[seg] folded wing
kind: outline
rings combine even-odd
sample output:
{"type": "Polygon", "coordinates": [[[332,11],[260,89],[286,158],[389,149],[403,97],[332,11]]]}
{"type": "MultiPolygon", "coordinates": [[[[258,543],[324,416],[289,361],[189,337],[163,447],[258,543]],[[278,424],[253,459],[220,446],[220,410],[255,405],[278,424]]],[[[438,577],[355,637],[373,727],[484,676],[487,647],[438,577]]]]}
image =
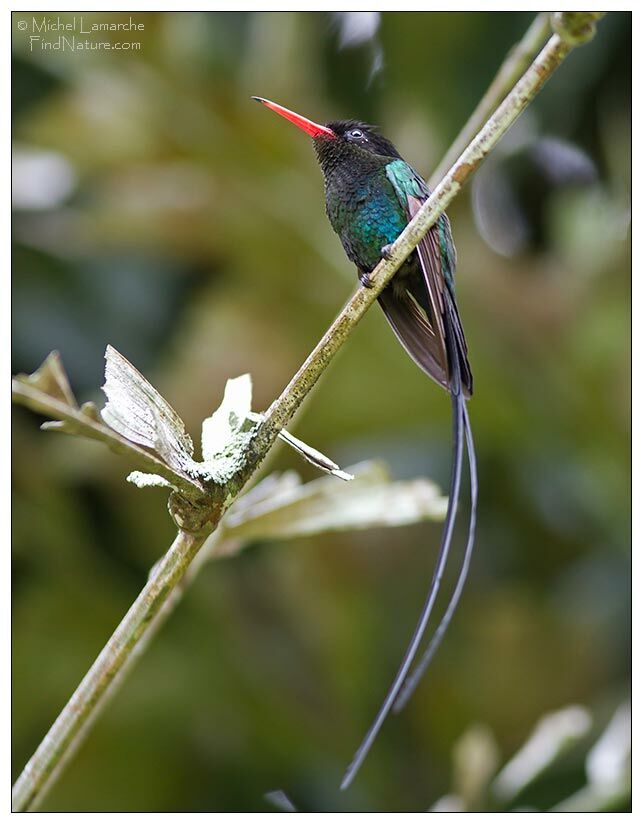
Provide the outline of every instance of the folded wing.
{"type": "MultiPolygon", "coordinates": [[[[457,356],[460,387],[465,397],[470,397],[473,390],[473,379],[467,356],[467,346],[461,322],[451,290],[446,280],[445,261],[440,240],[440,226],[434,225],[419,244],[416,251],[422,272],[422,279],[406,278],[403,285],[397,283],[389,285],[379,297],[379,302],[390,324],[403,347],[419,367],[430,377],[445,389],[458,389],[451,386],[454,370],[448,355],[447,328],[453,342],[453,349],[457,356]]],[[[407,209],[410,220],[422,206],[423,200],[407,195],[407,209]]]]}

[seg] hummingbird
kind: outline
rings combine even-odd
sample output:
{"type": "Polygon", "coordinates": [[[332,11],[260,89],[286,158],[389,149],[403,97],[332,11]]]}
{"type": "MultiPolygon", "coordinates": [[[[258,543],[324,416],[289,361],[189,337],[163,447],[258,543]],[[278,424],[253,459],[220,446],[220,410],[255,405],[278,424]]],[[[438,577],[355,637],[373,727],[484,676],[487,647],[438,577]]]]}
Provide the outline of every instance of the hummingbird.
{"type": "MultiPolygon", "coordinates": [[[[466,402],[473,394],[473,378],[467,355],[467,346],[456,303],[454,278],[456,255],[449,220],[443,213],[377,298],[399,342],[421,370],[450,394],[452,409],[453,451],[448,504],[436,564],[424,605],[401,664],[382,705],[345,774],[340,789],[348,788],[366,757],[391,709],[398,712],[407,702],[431,660],[455,612],[467,575],[475,538],[477,498],[477,473],[473,438],[466,402]],[[414,670],[413,666],[438,594],[451,546],[459,497],[465,443],[468,458],[471,498],[468,536],[456,585],[439,625],[414,670]]],[[[277,113],[310,136],[324,179],[326,213],[333,229],[339,237],[349,260],[356,265],[360,282],[365,289],[373,286],[370,275],[382,258],[388,258],[391,246],[432,192],[425,181],[376,128],[357,120],[338,120],[321,125],[263,97],[252,98],[277,113]]]]}

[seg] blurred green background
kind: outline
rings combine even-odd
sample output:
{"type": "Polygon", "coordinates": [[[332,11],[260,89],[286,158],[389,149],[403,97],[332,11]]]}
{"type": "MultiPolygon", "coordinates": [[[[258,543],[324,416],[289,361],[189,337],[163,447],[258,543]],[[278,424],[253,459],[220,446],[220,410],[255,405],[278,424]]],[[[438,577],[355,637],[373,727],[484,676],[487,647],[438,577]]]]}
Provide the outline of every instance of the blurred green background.
{"type": "MultiPolygon", "coordinates": [[[[585,705],[596,719],[586,741],[515,801],[525,808],[546,809],[583,785],[586,749],[628,693],[630,660],[630,181],[631,31],[629,14],[612,13],[601,23],[595,40],[572,55],[449,211],[458,250],[458,297],[477,386],[470,408],[477,443],[481,486],[477,551],[460,609],[432,669],[404,714],[387,722],[353,789],[340,795],[338,782],[391,680],[423,600],[439,539],[439,523],[250,546],[238,557],[208,565],[108,709],[44,805],[47,810],[269,810],[263,793],[281,787],[301,810],[423,810],[454,789],[453,747],[473,724],[488,726],[507,761],[543,715],[571,703],[585,705]]],[[[473,108],[505,55],[533,19],[526,13],[238,13],[132,13],[144,32],[102,34],[100,39],[141,42],[140,51],[42,51],[17,24],[31,13],[13,14],[13,370],[33,372],[51,349],[59,349],[78,398],[101,400],[103,353],[108,341],[126,355],[167,397],[196,436],[202,419],[218,405],[226,378],[251,371],[257,409],[266,408],[310,350],[357,283],[324,214],[321,177],[308,139],[248,98],[263,95],[320,121],[352,116],[377,123],[421,173],[430,175],[473,108]]],[[[13,427],[13,778],[21,769],[138,592],[174,533],[162,492],[137,490],[123,481],[129,466],[99,445],[39,432],[37,416],[16,408],[13,427]]],[[[429,476],[445,486],[449,474],[450,408],[446,396],[414,367],[375,308],[362,322],[298,417],[294,432],[344,465],[375,456],[388,460],[396,477],[429,476]]],[[[296,468],[307,479],[316,473],[280,448],[265,469],[296,468]]],[[[84,23],[127,21],[129,14],[83,14],[84,23]]]]}

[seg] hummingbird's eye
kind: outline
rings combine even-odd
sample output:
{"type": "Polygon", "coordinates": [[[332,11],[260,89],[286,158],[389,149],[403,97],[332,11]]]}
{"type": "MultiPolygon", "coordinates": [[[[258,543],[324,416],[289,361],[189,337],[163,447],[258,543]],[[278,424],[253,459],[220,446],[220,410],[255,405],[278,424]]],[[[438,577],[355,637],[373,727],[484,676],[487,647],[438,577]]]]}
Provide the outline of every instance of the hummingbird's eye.
{"type": "Polygon", "coordinates": [[[356,128],[351,130],[347,133],[349,138],[355,140],[364,139],[365,137],[364,133],[359,129],[356,128]]]}

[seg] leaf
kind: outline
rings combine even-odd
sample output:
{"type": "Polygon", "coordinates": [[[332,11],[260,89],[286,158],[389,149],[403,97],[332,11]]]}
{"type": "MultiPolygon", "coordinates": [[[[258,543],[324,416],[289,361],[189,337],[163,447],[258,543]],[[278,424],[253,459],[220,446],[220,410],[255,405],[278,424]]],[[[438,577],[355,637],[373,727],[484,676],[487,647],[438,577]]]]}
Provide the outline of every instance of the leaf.
{"type": "Polygon", "coordinates": [[[170,405],[139,371],[112,346],[108,344],[105,354],[105,383],[102,388],[108,400],[101,413],[103,419],[110,427],[130,441],[152,449],[173,469],[184,472],[194,471],[193,445],[182,420],[170,405]]]}
{"type": "Polygon", "coordinates": [[[499,749],[495,739],[489,727],[478,724],[468,728],[455,744],[453,753],[454,763],[454,787],[459,798],[461,798],[465,809],[473,811],[479,809],[487,788],[499,765],[499,749]]]}
{"type": "Polygon", "coordinates": [[[322,471],[335,476],[345,481],[352,481],[354,476],[340,469],[338,465],[320,452],[289,433],[284,428],[279,432],[279,437],[301,455],[306,460],[314,466],[322,471]]]}
{"type": "Polygon", "coordinates": [[[585,765],[588,784],[552,808],[553,812],[590,812],[614,809],[618,810],[631,797],[631,753],[632,739],[631,706],[629,700],[617,708],[609,723],[587,755],[585,765]]]}
{"type": "Polygon", "coordinates": [[[32,387],[50,397],[60,401],[74,409],[78,409],[78,404],[70,386],[68,378],[62,364],[60,354],[54,350],[47,357],[41,366],[31,375],[19,374],[15,377],[16,381],[32,387]]]}
{"type": "Polygon", "coordinates": [[[632,723],[631,706],[628,700],[618,707],[604,731],[589,752],[586,761],[586,772],[591,783],[609,788],[616,785],[620,785],[628,776],[631,756],[632,732],[632,723]]]}
{"type": "Polygon", "coordinates": [[[188,497],[202,496],[204,489],[198,478],[187,474],[183,469],[168,466],[163,459],[156,456],[111,427],[102,419],[93,403],[84,403],[80,409],[72,393],[58,353],[52,352],[38,370],[31,375],[18,375],[12,379],[12,400],[52,419],[42,424],[42,428],[70,435],[82,436],[103,442],[117,453],[127,455],[139,468],[164,478],[174,489],[179,490],[188,497]]]}
{"type": "MultiPolygon", "coordinates": [[[[352,481],[354,476],[340,469],[339,465],[319,451],[310,446],[284,429],[281,429],[278,435],[279,438],[297,452],[302,457],[322,472],[333,475],[345,481],[352,481]]],[[[250,412],[248,416],[251,420],[261,423],[264,419],[264,415],[250,412]]]]}
{"type": "Polygon", "coordinates": [[[293,469],[282,472],[275,472],[262,479],[247,492],[240,496],[232,506],[230,512],[234,512],[237,519],[242,519],[242,513],[247,512],[252,508],[280,494],[294,491],[302,486],[302,479],[293,469]]]}
{"type": "Polygon", "coordinates": [[[505,801],[515,797],[561,755],[589,732],[593,721],[588,710],[581,706],[573,705],[545,716],[540,720],[524,745],[502,769],[493,783],[493,791],[497,797],[505,801]]]}
{"type": "Polygon", "coordinates": [[[236,435],[243,427],[251,412],[252,388],[251,375],[245,374],[227,381],[222,402],[217,410],[202,422],[202,457],[204,462],[214,461],[217,455],[224,453],[233,441],[236,435]]]}
{"type": "Polygon", "coordinates": [[[454,794],[449,794],[441,797],[430,807],[429,812],[440,813],[463,813],[467,811],[463,799],[454,794]]]}
{"type": "Polygon", "coordinates": [[[292,802],[282,790],[275,790],[264,794],[264,799],[281,812],[289,812],[287,813],[297,812],[297,809],[292,802]]]}
{"type": "Polygon", "coordinates": [[[270,496],[248,504],[243,498],[233,505],[224,520],[225,535],[246,541],[255,539],[286,538],[335,531],[406,525],[428,519],[439,520],[445,516],[447,502],[435,484],[425,479],[406,481],[391,481],[386,467],[378,462],[366,462],[353,468],[355,479],[349,487],[337,484],[329,478],[321,478],[304,485],[286,484],[270,496]]]}
{"type": "MultiPolygon", "coordinates": [[[[112,347],[107,346],[104,390],[108,400],[101,417],[93,403],[70,407],[70,387],[59,359],[54,353],[33,376],[21,376],[13,381],[13,399],[56,420],[45,423],[47,429],[99,439],[116,451],[128,454],[142,471],[131,472],[127,479],[140,488],[160,487],[178,490],[189,498],[200,497],[205,490],[202,481],[224,485],[243,461],[254,429],[263,416],[251,413],[251,378],[246,374],[227,382],[221,406],[203,423],[202,446],[205,460],[200,464],[193,460],[193,445],[179,416],[137,369],[112,347]],[[56,394],[51,397],[36,387],[44,385],[56,394]]],[[[275,480],[267,479],[236,502],[224,518],[223,534],[236,547],[255,536],[267,538],[288,537],[330,531],[401,525],[424,519],[444,517],[447,502],[434,484],[427,480],[392,482],[383,466],[374,462],[357,466],[358,478],[347,495],[346,488],[325,477],[304,486],[296,473],[286,473],[275,480]]],[[[319,469],[346,480],[354,478],[326,456],[284,431],[282,438],[319,469]]]]}

